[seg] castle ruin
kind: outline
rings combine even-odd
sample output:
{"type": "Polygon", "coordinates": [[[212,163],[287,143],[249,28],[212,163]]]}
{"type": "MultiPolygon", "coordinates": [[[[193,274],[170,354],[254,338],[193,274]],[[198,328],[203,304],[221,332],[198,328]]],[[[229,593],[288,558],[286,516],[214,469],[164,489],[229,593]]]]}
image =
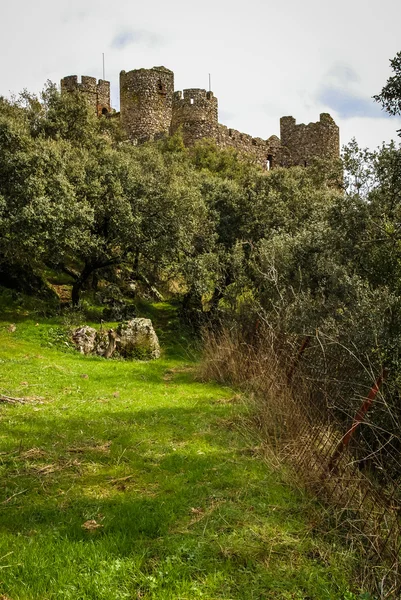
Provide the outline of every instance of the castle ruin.
{"type": "Polygon", "coordinates": [[[213,139],[220,148],[231,147],[253,159],[255,163],[269,169],[280,166],[287,167],[299,165],[306,166],[316,157],[332,160],[338,159],[340,154],[339,129],[330,115],[322,112],[319,122],[307,124],[296,124],[296,120],[291,116],[281,117],[280,122],[280,139],[274,135],[266,140],[248,135],[220,124],[218,120],[218,101],[213,92],[202,89],[187,89],[183,91],[174,91],[174,72],[162,66],[149,69],[136,69],[128,72],[120,71],[120,113],[112,113],[110,102],[110,83],[102,80],[96,81],[94,77],[82,76],[80,83],[77,76],[69,76],[61,79],[61,91],[65,92],[78,90],[86,96],[90,105],[98,116],[104,115],[120,118],[122,127],[130,141],[135,145],[173,135],[178,129],[182,132],[184,143],[189,146],[203,139],[213,139]]]}
{"type": "Polygon", "coordinates": [[[89,104],[94,110],[98,116],[111,114],[110,93],[110,82],[102,80],[97,81],[96,78],[88,76],[82,76],[81,82],[78,81],[78,77],[76,75],[64,77],[61,81],[61,92],[70,92],[78,90],[86,96],[89,104]]]}

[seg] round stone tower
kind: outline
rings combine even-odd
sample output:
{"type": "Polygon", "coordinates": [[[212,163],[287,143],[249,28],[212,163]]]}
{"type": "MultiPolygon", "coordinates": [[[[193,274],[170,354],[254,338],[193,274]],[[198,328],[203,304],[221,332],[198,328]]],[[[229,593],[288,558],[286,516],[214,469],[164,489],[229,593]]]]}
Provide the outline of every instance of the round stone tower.
{"type": "Polygon", "coordinates": [[[201,139],[207,138],[218,139],[218,103],[217,99],[212,92],[201,89],[185,89],[182,94],[180,91],[174,93],[173,104],[173,116],[171,126],[171,133],[174,133],[181,128],[185,145],[190,145],[201,139]]]}
{"type": "Polygon", "coordinates": [[[121,123],[130,140],[138,143],[159,138],[169,134],[172,116],[172,107],[174,88],[174,73],[164,67],[154,67],[150,69],[139,69],[126,72],[121,70],[120,77],[120,105],[121,123]]]}

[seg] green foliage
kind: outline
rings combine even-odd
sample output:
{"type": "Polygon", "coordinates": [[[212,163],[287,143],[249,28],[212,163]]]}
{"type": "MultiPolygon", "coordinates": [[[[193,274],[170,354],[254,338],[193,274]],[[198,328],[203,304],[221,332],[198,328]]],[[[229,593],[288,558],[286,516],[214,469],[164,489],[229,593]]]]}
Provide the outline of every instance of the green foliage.
{"type": "MultiPolygon", "coordinates": [[[[13,267],[34,273],[68,274],[73,303],[87,312],[65,311],[64,320],[73,323],[90,313],[100,319],[100,308],[89,305],[100,285],[99,297],[107,284],[113,300],[123,297],[132,282],[168,289],[170,284],[180,290],[182,311],[195,327],[208,318],[236,323],[247,332],[254,332],[256,320],[262,318],[283,333],[312,334],[317,331],[351,350],[375,369],[384,361],[392,370],[388,385],[392,391],[391,418],[383,414],[377,417],[378,427],[396,437],[401,419],[398,391],[401,384],[401,149],[392,143],[373,151],[360,148],[354,139],[344,148],[342,164],[317,159],[307,168],[274,169],[267,173],[231,150],[221,150],[206,140],[187,150],[179,133],[165,140],[136,147],[126,143],[116,121],[94,117],[81,95],[61,94],[49,83],[39,99],[24,91],[18,99],[0,101],[0,273],[13,267]],[[82,293],[92,286],[91,294],[82,300],[82,293]]],[[[392,115],[400,112],[398,88],[400,67],[398,54],[392,63],[395,75],[377,98],[392,115]]],[[[154,571],[148,568],[141,581],[148,597],[159,597],[163,587],[154,571]]],[[[55,351],[65,346],[63,332],[55,326],[49,329],[44,345],[55,351]]],[[[170,573],[169,553],[159,560],[170,573]]],[[[193,580],[189,594],[201,593],[193,580]]],[[[183,553],[189,556],[199,551],[192,546],[183,553]]],[[[93,373],[98,374],[103,365],[93,363],[93,373]]]]}
{"type": "MultiPolygon", "coordinates": [[[[398,52],[394,58],[390,60],[390,65],[394,73],[388,80],[386,84],[383,88],[380,94],[374,96],[375,101],[380,103],[385,111],[392,115],[401,115],[401,52],[398,52]]],[[[401,130],[399,130],[399,134],[401,135],[401,130]]]]}
{"type": "Polygon", "coordinates": [[[149,145],[139,149],[118,142],[118,134],[92,114],[82,95],[61,94],[50,83],[42,94],[42,102],[26,93],[15,101],[3,101],[0,125],[0,258],[40,269],[45,263],[66,271],[75,279],[73,287],[73,304],[79,303],[81,291],[93,274],[128,263],[135,265],[136,275],[169,269],[175,274],[182,259],[193,254],[194,247],[208,246],[213,238],[196,173],[182,150],[182,143],[177,136],[161,147],[149,145]]]}
{"type": "Polygon", "coordinates": [[[259,166],[254,165],[246,156],[241,156],[234,148],[219,149],[213,140],[201,140],[189,149],[189,154],[193,163],[198,170],[213,174],[224,179],[231,179],[239,181],[248,179],[251,173],[256,173],[262,170],[259,166]]]}
{"type": "Polygon", "coordinates": [[[1,100],[0,123],[0,270],[19,268],[31,273],[50,271],[67,273],[72,284],[72,304],[79,305],[84,291],[92,287],[88,300],[95,298],[97,286],[129,290],[132,282],[165,290],[175,286],[181,292],[183,313],[196,327],[208,317],[246,319],[247,325],[260,314],[286,332],[309,333],[319,330],[344,343],[356,344],[361,352],[397,365],[400,352],[401,244],[400,230],[401,150],[391,143],[373,152],[360,148],[354,139],[343,151],[344,179],[339,164],[318,159],[308,167],[263,171],[230,149],[221,151],[211,141],[204,141],[187,150],[179,133],[168,139],[135,147],[125,142],[111,119],[97,119],[80,94],[60,94],[50,82],[39,99],[24,92],[18,99],[1,100]]]}

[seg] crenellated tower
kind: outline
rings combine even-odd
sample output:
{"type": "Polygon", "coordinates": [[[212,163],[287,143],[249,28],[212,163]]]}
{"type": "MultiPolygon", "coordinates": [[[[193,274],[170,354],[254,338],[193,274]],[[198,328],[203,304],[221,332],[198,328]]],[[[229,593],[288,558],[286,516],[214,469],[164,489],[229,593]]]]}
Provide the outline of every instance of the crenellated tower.
{"type": "Polygon", "coordinates": [[[134,142],[139,143],[149,140],[154,140],[169,134],[172,117],[172,110],[174,87],[174,73],[162,66],[149,69],[139,69],[126,72],[121,70],[120,77],[120,102],[121,124],[129,139],[134,142]]]}
{"type": "Polygon", "coordinates": [[[289,163],[284,166],[295,166],[293,165],[307,166],[310,162],[312,158],[317,157],[334,160],[339,158],[340,152],[339,128],[328,113],[321,113],[319,121],[315,123],[303,124],[296,124],[296,120],[291,116],[282,117],[280,120],[280,133],[281,143],[283,147],[287,148],[290,154],[289,163]]]}
{"type": "Polygon", "coordinates": [[[218,101],[211,91],[207,91],[204,89],[186,89],[182,92],[178,91],[174,93],[173,102],[173,109],[171,127],[171,134],[173,134],[179,129],[181,129],[185,145],[192,145],[198,140],[206,138],[210,138],[218,141],[218,101]]]}
{"type": "Polygon", "coordinates": [[[111,112],[110,95],[110,82],[103,80],[96,81],[98,80],[96,78],[88,76],[82,76],[80,82],[77,75],[68,76],[61,79],[61,92],[71,92],[78,91],[85,95],[90,105],[99,117],[101,114],[106,115],[111,112]]]}

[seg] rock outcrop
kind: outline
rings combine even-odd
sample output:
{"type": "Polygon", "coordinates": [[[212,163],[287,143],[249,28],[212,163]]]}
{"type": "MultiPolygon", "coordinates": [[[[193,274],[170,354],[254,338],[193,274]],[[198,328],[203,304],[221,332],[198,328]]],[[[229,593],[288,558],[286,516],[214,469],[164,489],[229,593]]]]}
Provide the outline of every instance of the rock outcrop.
{"type": "Polygon", "coordinates": [[[75,330],[72,334],[72,339],[75,345],[81,354],[89,354],[93,352],[95,348],[95,342],[97,331],[93,328],[88,326],[84,326],[75,330]]]}
{"type": "Polygon", "coordinates": [[[157,336],[150,319],[140,318],[136,318],[119,325],[117,329],[118,340],[117,345],[118,350],[121,355],[126,357],[149,358],[156,359],[160,357],[160,346],[157,336]]]}
{"type": "Polygon", "coordinates": [[[108,331],[98,331],[92,327],[84,326],[76,329],[72,334],[72,340],[79,351],[83,354],[95,354],[109,358],[115,353],[125,358],[152,359],[156,359],[160,357],[160,346],[157,336],[150,319],[140,318],[135,318],[120,324],[115,332],[112,328],[108,331]]]}

